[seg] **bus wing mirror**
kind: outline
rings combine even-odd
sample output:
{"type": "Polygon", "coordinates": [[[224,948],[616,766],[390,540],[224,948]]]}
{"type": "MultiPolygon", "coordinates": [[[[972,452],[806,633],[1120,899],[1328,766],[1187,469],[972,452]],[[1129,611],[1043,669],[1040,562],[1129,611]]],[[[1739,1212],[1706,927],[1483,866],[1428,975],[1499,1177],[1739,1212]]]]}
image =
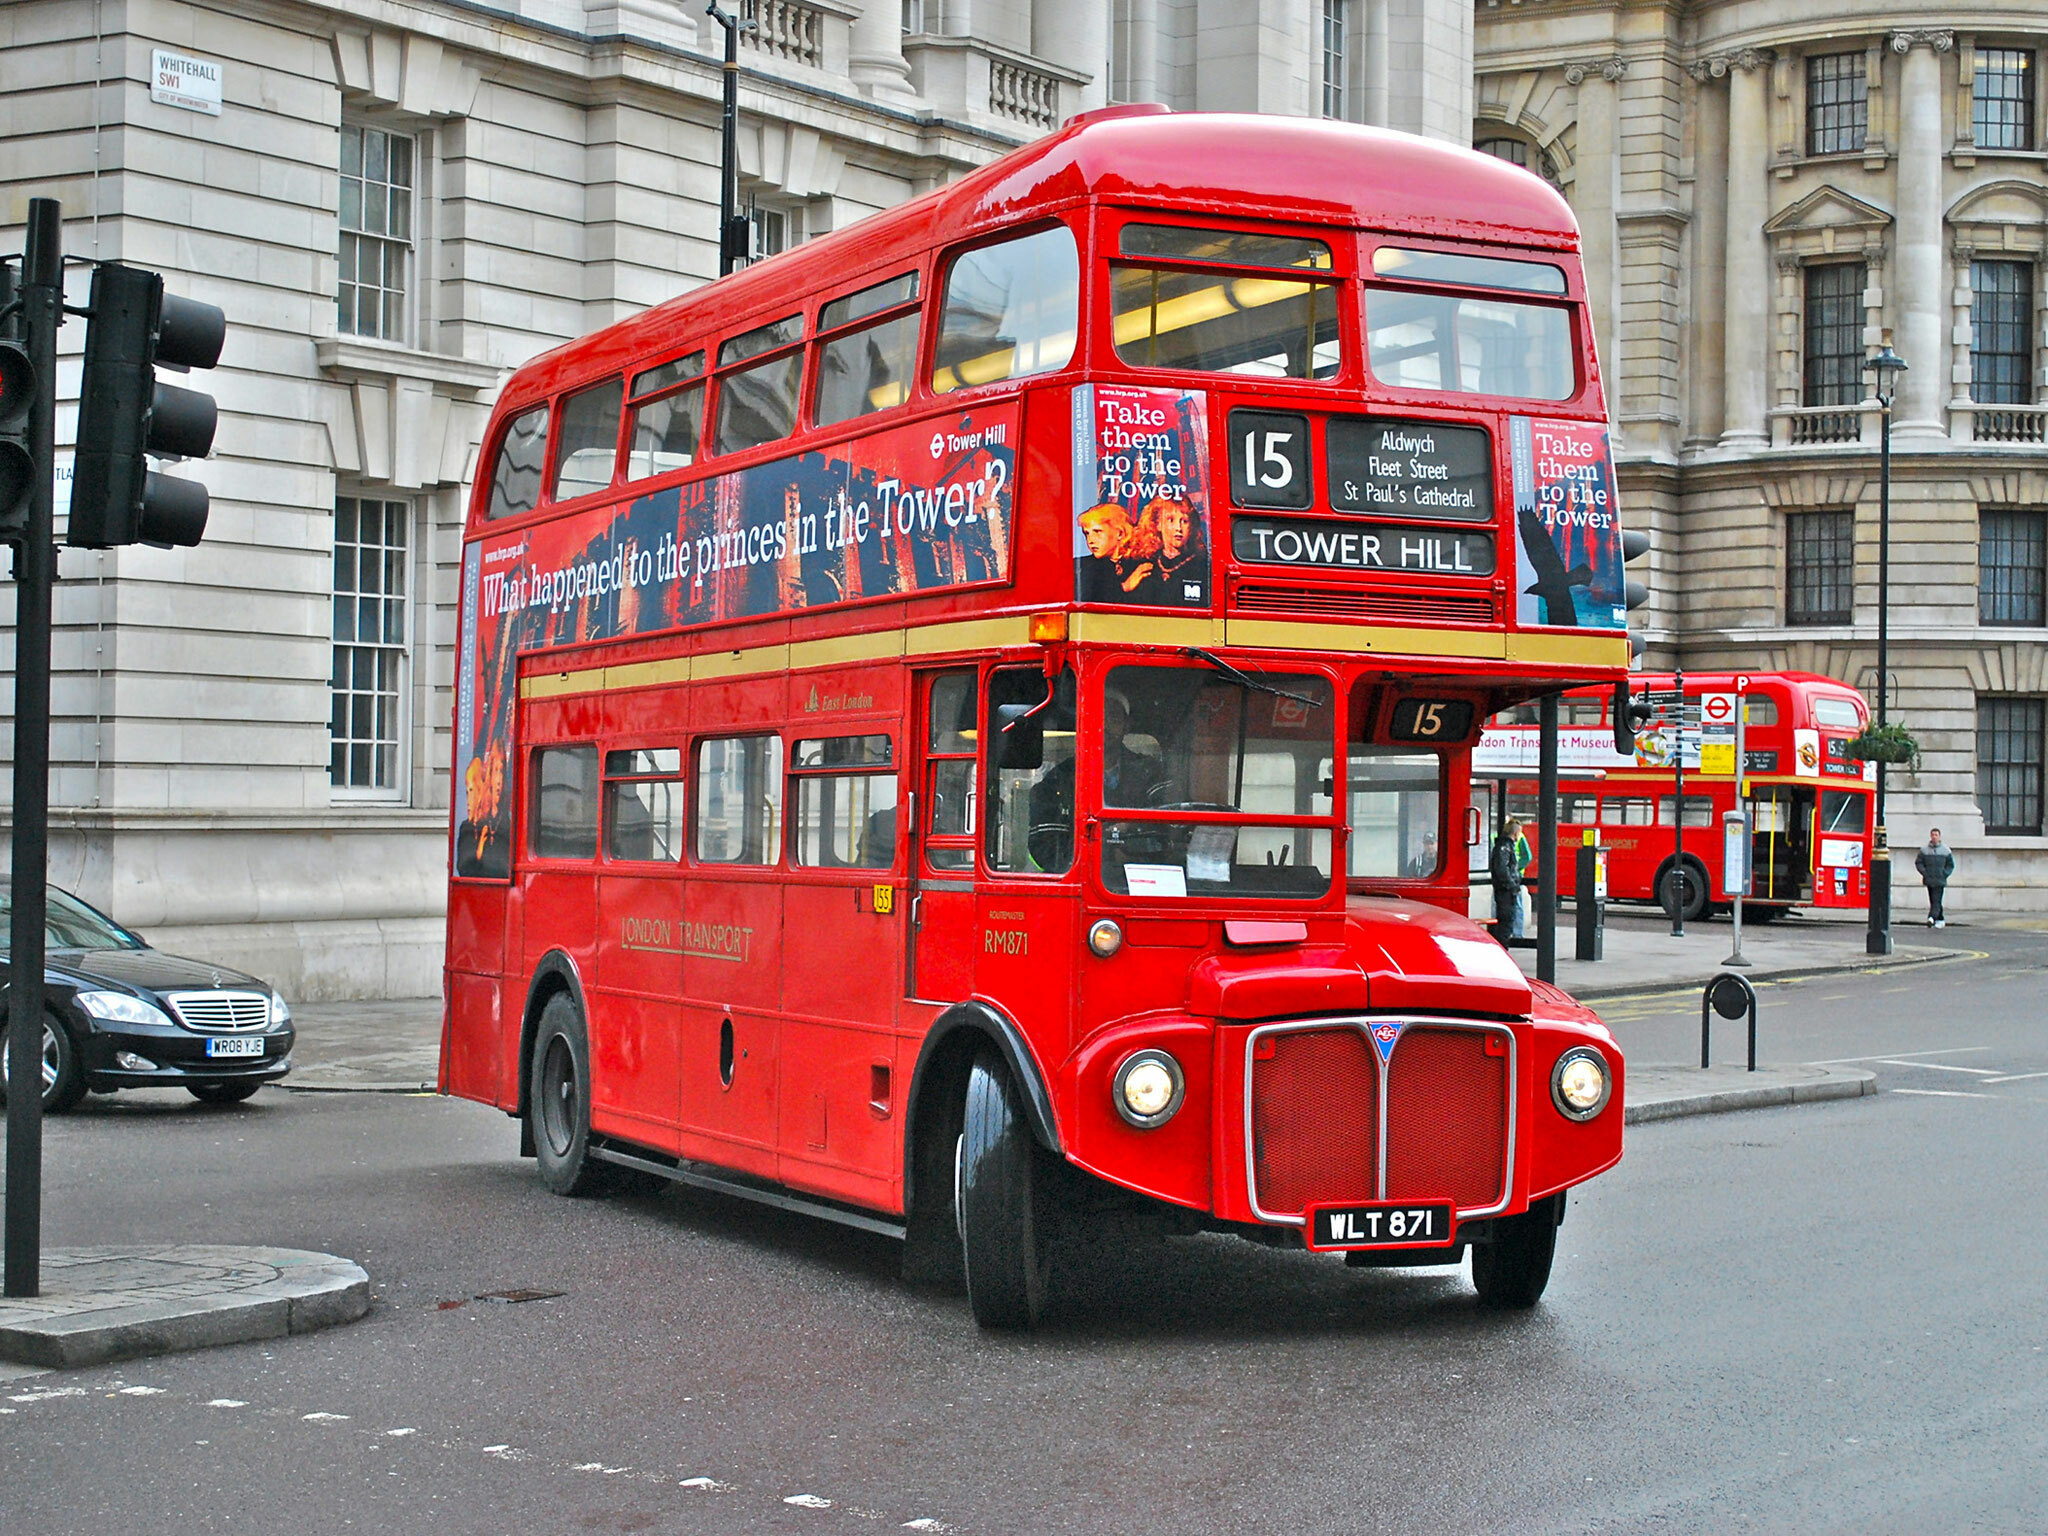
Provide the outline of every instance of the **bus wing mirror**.
{"type": "Polygon", "coordinates": [[[992,768],[1035,770],[1043,763],[1043,722],[1038,717],[1050,701],[1049,697],[1036,704],[1011,703],[996,706],[995,715],[997,729],[992,768]]]}

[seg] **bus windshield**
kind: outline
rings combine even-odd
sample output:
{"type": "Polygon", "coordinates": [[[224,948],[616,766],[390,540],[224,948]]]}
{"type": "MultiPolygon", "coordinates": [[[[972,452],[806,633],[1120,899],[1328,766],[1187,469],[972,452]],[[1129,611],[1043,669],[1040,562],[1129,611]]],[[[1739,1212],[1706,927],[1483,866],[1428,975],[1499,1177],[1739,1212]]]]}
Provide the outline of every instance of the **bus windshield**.
{"type": "Polygon", "coordinates": [[[1103,879],[1109,889],[1138,897],[1249,896],[1312,898],[1327,894],[1332,884],[1332,777],[1335,719],[1328,680],[1312,674],[1261,674],[1253,681],[1196,667],[1120,666],[1110,672],[1099,704],[1102,733],[1103,879]]]}

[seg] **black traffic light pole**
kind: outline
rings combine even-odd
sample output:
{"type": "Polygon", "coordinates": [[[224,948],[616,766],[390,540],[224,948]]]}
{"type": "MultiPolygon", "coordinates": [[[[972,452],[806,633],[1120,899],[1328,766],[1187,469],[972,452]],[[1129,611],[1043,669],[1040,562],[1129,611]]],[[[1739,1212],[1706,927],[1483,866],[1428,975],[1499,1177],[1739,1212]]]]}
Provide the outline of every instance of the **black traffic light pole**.
{"type": "Polygon", "coordinates": [[[56,333],[63,316],[61,205],[40,197],[30,201],[20,294],[25,336],[37,384],[29,440],[33,463],[26,530],[15,552],[16,612],[15,716],[12,819],[12,887],[3,1291],[7,1297],[39,1296],[42,1139],[41,1093],[47,860],[51,598],[55,563],[52,493],[56,333]]]}

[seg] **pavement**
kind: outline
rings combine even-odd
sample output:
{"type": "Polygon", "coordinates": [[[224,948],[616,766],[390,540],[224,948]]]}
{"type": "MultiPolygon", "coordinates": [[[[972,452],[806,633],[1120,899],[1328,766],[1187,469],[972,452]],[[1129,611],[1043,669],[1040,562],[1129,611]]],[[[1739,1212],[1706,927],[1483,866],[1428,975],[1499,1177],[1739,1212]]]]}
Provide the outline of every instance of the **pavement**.
{"type": "MultiPolygon", "coordinates": [[[[119,1359],[277,1337],[353,1321],[370,1309],[365,1271],[345,1259],[302,1250],[194,1245],[46,1249],[41,1297],[0,1299],[0,1360],[34,1368],[72,1368],[119,1359]]],[[[437,1074],[442,1008],[439,998],[304,1004],[295,1009],[295,1070],[284,1086],[293,1093],[433,1093],[437,1074]]],[[[1603,961],[1570,960],[1575,935],[1568,910],[1559,921],[1558,984],[1589,1003],[1697,987],[1725,968],[1733,934],[1727,922],[1694,923],[1677,939],[1662,918],[1610,910],[1603,961]]],[[[1844,1065],[1769,1066],[1757,1069],[1630,1064],[1625,1117],[1628,1124],[1776,1105],[1795,1105],[1858,1097],[1878,1091],[1874,1072],[1844,1065]]],[[[1900,944],[1889,958],[1868,957],[1859,913],[1854,922],[1805,916],[1745,929],[1743,947],[1751,979],[1932,964],[1964,958],[1967,951],[1900,944]]],[[[1536,969],[1533,949],[1514,950],[1526,972],[1536,969]]]]}

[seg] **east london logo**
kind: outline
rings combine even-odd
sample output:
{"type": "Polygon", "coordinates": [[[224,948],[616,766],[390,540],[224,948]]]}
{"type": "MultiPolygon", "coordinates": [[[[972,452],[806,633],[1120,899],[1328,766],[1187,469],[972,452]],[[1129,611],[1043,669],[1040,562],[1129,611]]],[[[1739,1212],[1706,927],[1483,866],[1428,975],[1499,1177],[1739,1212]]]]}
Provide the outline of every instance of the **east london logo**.
{"type": "Polygon", "coordinates": [[[857,710],[871,709],[874,704],[873,697],[865,694],[827,695],[821,698],[815,686],[809,692],[805,706],[806,712],[857,710]]]}
{"type": "Polygon", "coordinates": [[[1388,1060],[1402,1030],[1402,1025],[1394,1022],[1383,1022],[1372,1029],[1371,1034],[1383,1061],[1388,1060]]]}

